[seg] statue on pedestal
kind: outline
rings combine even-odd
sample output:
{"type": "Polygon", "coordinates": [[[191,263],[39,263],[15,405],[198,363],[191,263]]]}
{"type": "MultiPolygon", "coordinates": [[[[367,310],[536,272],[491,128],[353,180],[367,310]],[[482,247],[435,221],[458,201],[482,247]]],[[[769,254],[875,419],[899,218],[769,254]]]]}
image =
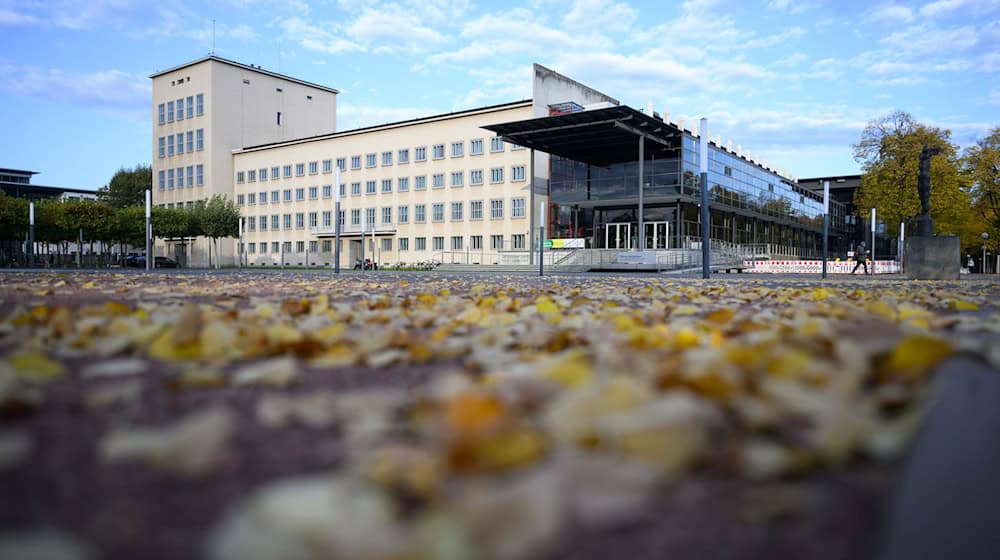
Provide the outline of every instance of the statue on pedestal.
{"type": "Polygon", "coordinates": [[[917,236],[929,237],[934,235],[934,229],[933,220],[929,214],[930,210],[930,193],[931,187],[930,168],[931,158],[941,152],[941,148],[936,146],[930,146],[924,145],[919,156],[919,170],[917,186],[921,204],[921,214],[917,219],[917,236]]]}

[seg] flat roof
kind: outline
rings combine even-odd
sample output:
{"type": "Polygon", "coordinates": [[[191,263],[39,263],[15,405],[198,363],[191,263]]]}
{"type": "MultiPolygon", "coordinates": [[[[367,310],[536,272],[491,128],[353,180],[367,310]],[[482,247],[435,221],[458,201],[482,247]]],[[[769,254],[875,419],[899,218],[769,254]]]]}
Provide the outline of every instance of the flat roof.
{"type": "Polygon", "coordinates": [[[329,87],[296,78],[283,74],[262,69],[262,67],[245,64],[227,59],[214,55],[209,55],[186,63],[153,73],[148,77],[151,79],[191,66],[207,61],[214,61],[277,78],[293,82],[310,87],[336,94],[340,94],[339,90],[329,87]]]}
{"type": "Polygon", "coordinates": [[[235,150],[236,153],[323,140],[386,129],[408,126],[445,119],[454,118],[476,113],[497,111],[504,109],[522,106],[529,106],[533,101],[529,99],[512,102],[422,117],[412,119],[336,132],[328,133],[314,136],[250,146],[235,150]]]}
{"type": "Polygon", "coordinates": [[[0,173],[4,173],[22,175],[34,175],[40,173],[34,171],[18,169],[8,168],[0,168],[0,173]]]}

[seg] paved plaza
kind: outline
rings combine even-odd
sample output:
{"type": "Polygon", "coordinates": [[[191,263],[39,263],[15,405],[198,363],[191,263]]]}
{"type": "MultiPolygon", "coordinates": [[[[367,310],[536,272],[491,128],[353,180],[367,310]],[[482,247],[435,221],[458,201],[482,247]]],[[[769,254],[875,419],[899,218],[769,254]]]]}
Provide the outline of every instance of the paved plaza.
{"type": "MultiPolygon", "coordinates": [[[[69,558],[450,558],[837,558],[905,555],[905,543],[917,543],[895,503],[931,504],[919,490],[940,471],[920,471],[920,453],[941,453],[935,429],[964,430],[962,411],[980,407],[1000,379],[1000,282],[972,276],[956,282],[914,282],[895,277],[715,276],[711,280],[653,275],[497,275],[421,272],[183,270],[167,272],[12,271],[0,273],[0,523],[0,557],[11,551],[55,550],[69,558]],[[932,408],[944,380],[983,385],[945,414],[932,408]]],[[[974,510],[964,523],[973,527],[980,518],[974,510]]]]}

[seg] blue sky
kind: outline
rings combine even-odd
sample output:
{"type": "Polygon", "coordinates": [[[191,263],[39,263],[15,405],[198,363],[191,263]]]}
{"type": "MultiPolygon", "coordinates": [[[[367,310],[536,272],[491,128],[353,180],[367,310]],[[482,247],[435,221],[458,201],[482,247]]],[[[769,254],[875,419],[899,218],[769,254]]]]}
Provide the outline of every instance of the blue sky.
{"type": "Polygon", "coordinates": [[[951,129],[955,143],[967,147],[1000,120],[1000,0],[866,1],[844,0],[690,0],[686,1],[536,0],[509,3],[460,0],[237,0],[149,2],[145,0],[0,0],[0,114],[7,130],[0,140],[0,166],[40,171],[35,183],[83,188],[100,188],[119,167],[150,161],[150,73],[201,57],[211,52],[215,19],[215,54],[339,89],[338,126],[339,130],[530,97],[530,65],[536,61],[641,109],[651,100],[655,110],[688,120],[709,117],[711,131],[798,177],[858,173],[851,147],[868,121],[897,108],[910,112],[921,122],[951,129]]]}

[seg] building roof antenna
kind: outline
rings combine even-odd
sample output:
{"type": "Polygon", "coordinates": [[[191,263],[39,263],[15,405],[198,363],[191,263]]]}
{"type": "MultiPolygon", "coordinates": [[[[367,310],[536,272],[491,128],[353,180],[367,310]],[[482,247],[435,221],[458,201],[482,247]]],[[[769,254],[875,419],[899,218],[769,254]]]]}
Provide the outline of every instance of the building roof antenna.
{"type": "Polygon", "coordinates": [[[216,22],[214,18],[212,21],[212,54],[213,56],[215,52],[216,36],[216,22]]]}

